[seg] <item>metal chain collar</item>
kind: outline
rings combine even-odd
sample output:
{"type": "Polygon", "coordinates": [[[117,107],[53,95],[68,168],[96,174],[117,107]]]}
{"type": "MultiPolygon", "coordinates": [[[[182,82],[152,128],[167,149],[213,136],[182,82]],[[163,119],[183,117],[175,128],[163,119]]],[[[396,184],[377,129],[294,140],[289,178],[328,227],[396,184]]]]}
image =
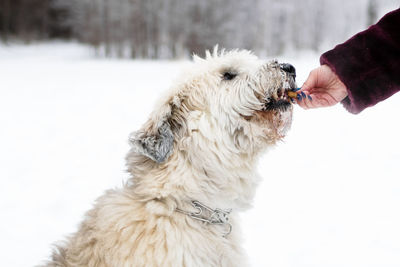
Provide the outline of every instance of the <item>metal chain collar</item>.
{"type": "Polygon", "coordinates": [[[190,212],[186,211],[176,208],[176,212],[177,211],[186,215],[196,220],[202,221],[212,225],[222,225],[226,226],[227,230],[223,234],[223,238],[230,234],[232,230],[232,226],[229,222],[229,215],[232,211],[231,209],[227,210],[217,209],[219,208],[213,209],[205,205],[198,201],[192,201],[191,203],[193,207],[198,211],[194,212],[190,212]]]}

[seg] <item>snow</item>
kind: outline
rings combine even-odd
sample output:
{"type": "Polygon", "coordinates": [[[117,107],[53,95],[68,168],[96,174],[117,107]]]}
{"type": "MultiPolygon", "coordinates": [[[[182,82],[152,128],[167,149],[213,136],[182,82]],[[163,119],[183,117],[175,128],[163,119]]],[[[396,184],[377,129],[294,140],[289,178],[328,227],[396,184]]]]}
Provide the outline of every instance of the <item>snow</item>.
{"type": "MultiPolygon", "coordinates": [[[[2,256],[2,266],[32,266],[49,257],[51,244],[75,230],[84,213],[104,190],[121,185],[128,176],[124,171],[124,157],[128,149],[127,138],[130,132],[139,128],[149,114],[160,92],[164,91],[186,63],[182,61],[139,61],[94,59],[89,48],[73,43],[49,43],[45,44],[0,46],[0,211],[0,250],[4,252],[2,256]]],[[[340,106],[330,108],[305,111],[296,106],[293,125],[286,140],[262,158],[259,169],[264,179],[258,190],[254,208],[242,216],[245,245],[253,266],[287,267],[292,266],[364,266],[400,266],[400,160],[399,119],[400,93],[356,116],[348,113],[340,106]]],[[[311,69],[318,66],[318,54],[300,53],[280,60],[290,62],[297,68],[299,85],[303,82],[311,69]]]]}

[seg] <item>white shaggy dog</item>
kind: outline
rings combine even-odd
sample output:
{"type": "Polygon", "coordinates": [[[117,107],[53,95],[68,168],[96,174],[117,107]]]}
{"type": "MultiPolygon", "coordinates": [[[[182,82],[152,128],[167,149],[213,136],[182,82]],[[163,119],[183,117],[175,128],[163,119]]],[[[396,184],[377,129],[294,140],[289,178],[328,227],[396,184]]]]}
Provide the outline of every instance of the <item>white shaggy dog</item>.
{"type": "Polygon", "coordinates": [[[292,106],[287,95],[287,90],[295,88],[295,70],[290,64],[279,64],[275,61],[263,62],[247,51],[215,52],[207,54],[205,60],[196,56],[191,67],[161,100],[142,129],[132,134],[130,140],[132,148],[127,157],[127,167],[133,178],[121,189],[108,191],[97,200],[94,208],[87,213],[77,233],[70,236],[64,243],[58,244],[50,261],[44,266],[102,266],[117,267],[121,266],[148,267],[164,266],[173,267],[211,267],[246,266],[246,257],[242,251],[239,229],[237,222],[237,212],[247,209],[252,201],[259,178],[255,166],[260,153],[284,137],[291,124],[292,106]]]}

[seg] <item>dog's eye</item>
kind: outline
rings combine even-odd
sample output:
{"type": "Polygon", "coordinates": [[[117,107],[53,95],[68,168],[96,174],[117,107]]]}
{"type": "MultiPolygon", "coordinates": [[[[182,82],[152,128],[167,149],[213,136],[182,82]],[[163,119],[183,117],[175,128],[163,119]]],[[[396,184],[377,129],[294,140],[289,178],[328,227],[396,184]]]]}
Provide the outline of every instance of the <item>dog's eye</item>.
{"type": "Polygon", "coordinates": [[[236,73],[229,72],[225,72],[223,75],[223,80],[230,80],[234,79],[237,75],[236,73]]]}

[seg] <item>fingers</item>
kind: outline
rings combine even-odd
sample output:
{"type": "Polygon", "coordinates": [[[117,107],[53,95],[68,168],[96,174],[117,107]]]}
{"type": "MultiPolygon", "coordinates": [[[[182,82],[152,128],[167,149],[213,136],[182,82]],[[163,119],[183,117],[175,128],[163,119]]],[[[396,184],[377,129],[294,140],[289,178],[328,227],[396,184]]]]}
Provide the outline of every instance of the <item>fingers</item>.
{"type": "Polygon", "coordinates": [[[307,109],[314,108],[314,106],[313,99],[311,95],[307,94],[303,91],[300,91],[299,96],[296,101],[298,105],[304,109],[307,109]]]}
{"type": "Polygon", "coordinates": [[[312,101],[312,97],[308,94],[301,90],[301,88],[297,88],[289,91],[287,93],[288,96],[292,102],[292,103],[296,103],[300,105],[301,107],[305,108],[309,108],[310,102],[312,101]]]}

